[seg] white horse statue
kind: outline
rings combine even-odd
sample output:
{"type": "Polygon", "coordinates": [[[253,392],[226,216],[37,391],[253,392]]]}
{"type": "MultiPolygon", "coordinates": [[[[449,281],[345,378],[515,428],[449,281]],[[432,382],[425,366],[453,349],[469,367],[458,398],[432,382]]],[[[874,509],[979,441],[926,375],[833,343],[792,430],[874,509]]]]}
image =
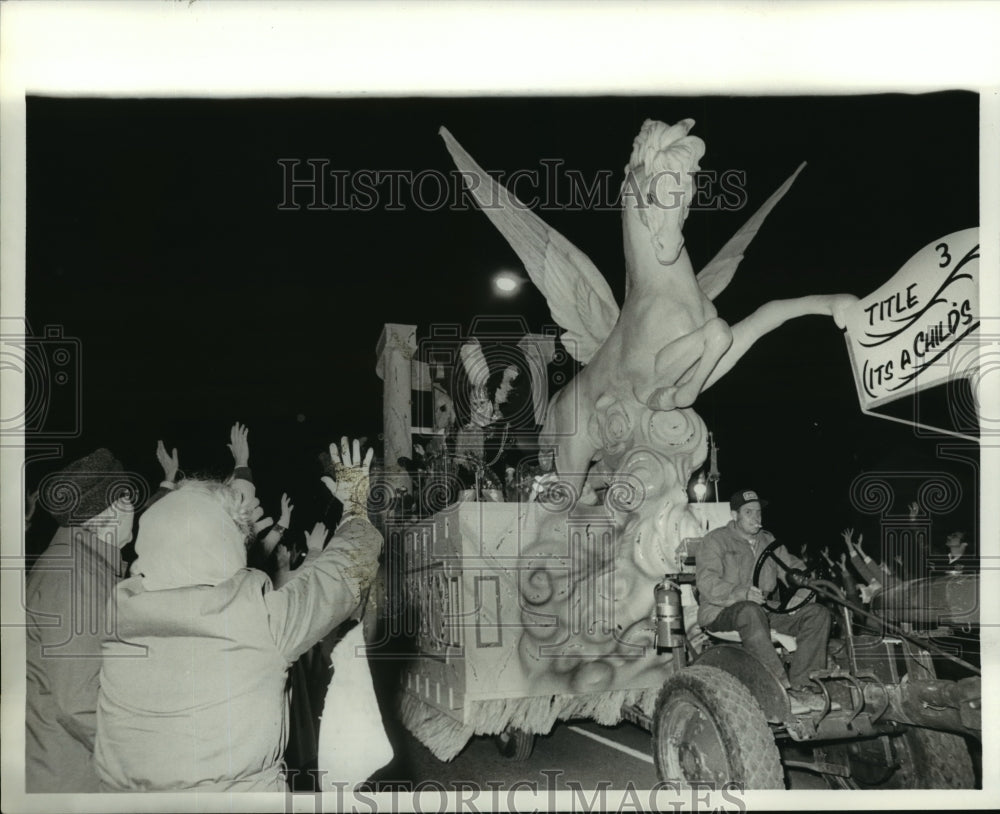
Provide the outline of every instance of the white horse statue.
{"type": "Polygon", "coordinates": [[[718,316],[712,300],[725,289],[761,223],[792,184],[801,166],[764,204],[696,277],[681,232],[694,194],[692,177],[706,148],[702,140],[689,134],[695,122],[685,119],[672,126],[647,120],[636,138],[621,191],[627,283],[625,298],[620,310],[604,277],[584,254],[487,175],[443,127],[440,133],[477,202],[518,254],[534,284],[543,292],[567,350],[585,367],[549,401],[541,436],[543,448],[551,449],[560,482],[570,490],[573,501],[590,494],[588,483],[602,479],[619,498],[606,501],[618,527],[615,550],[588,573],[567,578],[548,567],[546,530],[524,553],[540,563],[524,584],[524,629],[520,653],[526,669],[533,674],[558,671],[566,693],[601,692],[615,686],[636,686],[634,673],[647,668],[625,655],[652,644],[653,587],[665,572],[676,570],[675,552],[683,537],[699,535],[699,526],[688,506],[686,489],[691,474],[706,458],[706,427],[691,407],[700,393],[729,371],[758,338],[792,318],[808,314],[830,315],[841,329],[855,297],[841,293],[770,302],[733,327],[718,316]],[[588,627],[583,647],[570,632],[569,616],[594,589],[594,581],[607,572],[615,573],[613,624],[588,627]],[[558,632],[529,623],[539,614],[557,619],[558,632]],[[542,648],[557,659],[538,658],[542,648]]]}

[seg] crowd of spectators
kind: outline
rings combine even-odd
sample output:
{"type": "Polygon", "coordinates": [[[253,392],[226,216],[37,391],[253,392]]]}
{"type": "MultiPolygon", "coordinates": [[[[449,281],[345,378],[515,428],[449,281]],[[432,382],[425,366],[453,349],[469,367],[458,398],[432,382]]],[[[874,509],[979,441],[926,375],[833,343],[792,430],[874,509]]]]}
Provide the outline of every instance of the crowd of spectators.
{"type": "MultiPolygon", "coordinates": [[[[940,546],[923,541],[915,534],[892,545],[881,539],[875,543],[865,545],[865,534],[851,527],[842,529],[840,545],[814,547],[804,544],[800,547],[801,558],[806,562],[812,577],[834,585],[845,600],[864,610],[881,609],[890,596],[894,602],[917,603],[930,589],[927,581],[940,576],[970,575],[978,573],[979,565],[968,533],[961,530],[950,532],[940,546]]],[[[908,506],[910,523],[917,524],[922,515],[920,507],[915,502],[908,506]]],[[[857,622],[871,624],[871,618],[859,615],[857,622]]]]}
{"type": "Polygon", "coordinates": [[[280,495],[278,521],[265,517],[250,469],[249,430],[238,422],[231,429],[228,446],[233,458],[233,472],[223,480],[182,476],[179,451],[158,442],[155,454],[164,474],[159,487],[139,506],[121,461],[103,448],[69,464],[45,480],[44,494],[30,494],[25,511],[29,526],[44,506],[58,525],[48,546],[33,564],[26,583],[26,791],[31,792],[164,791],[273,791],[285,789],[289,772],[307,775],[317,764],[319,713],[315,679],[325,688],[334,642],[362,611],[378,565],[383,539],[366,515],[372,450],[363,455],[358,441],[330,445],[325,487],[344,508],[335,530],[318,521],[304,535],[304,546],[293,545],[287,537],[295,507],[288,493],[280,495]],[[122,555],[134,543],[134,555],[122,555]]]}

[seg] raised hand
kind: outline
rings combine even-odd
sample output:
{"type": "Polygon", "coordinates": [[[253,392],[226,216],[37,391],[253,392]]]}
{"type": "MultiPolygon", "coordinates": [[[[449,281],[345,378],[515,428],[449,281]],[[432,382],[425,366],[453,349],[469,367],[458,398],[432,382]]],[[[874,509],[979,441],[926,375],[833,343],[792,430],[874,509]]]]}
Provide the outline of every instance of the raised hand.
{"type": "Polygon", "coordinates": [[[843,573],[848,574],[847,559],[847,553],[841,553],[838,562],[839,566],[843,573]]]}
{"type": "Polygon", "coordinates": [[[249,516],[253,529],[254,534],[258,534],[273,525],[273,520],[268,517],[264,517],[264,511],[260,504],[259,500],[255,494],[249,496],[244,493],[237,490],[245,504],[249,506],[249,516]]]}
{"type": "Polygon", "coordinates": [[[841,535],[847,547],[849,552],[852,550],[854,528],[847,528],[842,531],[841,535]]]}
{"type": "Polygon", "coordinates": [[[859,593],[864,604],[869,604],[872,600],[875,594],[882,589],[882,585],[877,580],[870,583],[858,586],[859,593]]]}
{"type": "Polygon", "coordinates": [[[286,492],[281,495],[281,511],[278,523],[281,526],[286,529],[290,528],[290,521],[294,506],[291,502],[286,492]]]}
{"type": "Polygon", "coordinates": [[[235,468],[248,467],[249,461],[248,428],[237,421],[230,430],[230,442],[227,446],[234,457],[235,464],[235,468]]]}
{"type": "Polygon", "coordinates": [[[317,522],[311,532],[305,532],[306,545],[309,553],[318,553],[322,552],[327,540],[328,531],[326,527],[322,522],[317,522]]]}
{"type": "Polygon", "coordinates": [[[358,440],[353,441],[353,453],[347,437],[343,436],[341,440],[339,452],[336,444],[330,444],[329,451],[336,477],[323,476],[321,479],[329,490],[344,506],[344,515],[366,516],[366,507],[369,490],[369,470],[374,451],[370,447],[362,462],[360,451],[360,444],[358,440]]]}
{"type": "Polygon", "coordinates": [[[179,460],[177,447],[173,449],[169,456],[162,440],[159,440],[157,445],[156,456],[164,472],[164,480],[171,482],[175,482],[179,466],[179,460]]]}
{"type": "Polygon", "coordinates": [[[290,571],[291,567],[291,552],[288,546],[282,543],[276,546],[275,551],[276,563],[278,571],[290,571]]]}
{"type": "Polygon", "coordinates": [[[834,563],[829,554],[829,547],[824,547],[820,552],[822,556],[831,568],[834,567],[834,563]]]}
{"type": "Polygon", "coordinates": [[[920,508],[919,503],[914,501],[908,505],[909,519],[911,521],[915,521],[919,517],[920,513],[920,508]]]}

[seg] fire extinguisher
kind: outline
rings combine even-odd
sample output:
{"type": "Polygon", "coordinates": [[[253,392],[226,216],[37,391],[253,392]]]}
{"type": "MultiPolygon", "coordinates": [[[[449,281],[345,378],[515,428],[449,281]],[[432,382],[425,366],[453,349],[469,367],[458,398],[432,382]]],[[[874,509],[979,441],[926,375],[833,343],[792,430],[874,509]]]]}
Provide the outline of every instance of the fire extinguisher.
{"type": "Polygon", "coordinates": [[[657,648],[664,649],[683,647],[685,638],[680,588],[673,582],[665,579],[654,588],[656,620],[656,640],[657,648]]]}

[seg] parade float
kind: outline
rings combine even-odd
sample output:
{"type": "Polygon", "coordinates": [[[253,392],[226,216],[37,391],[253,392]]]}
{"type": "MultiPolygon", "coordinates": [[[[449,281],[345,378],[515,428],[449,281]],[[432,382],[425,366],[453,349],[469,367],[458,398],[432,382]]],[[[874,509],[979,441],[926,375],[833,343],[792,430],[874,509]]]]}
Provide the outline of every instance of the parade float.
{"type": "MultiPolygon", "coordinates": [[[[886,398],[886,363],[874,374],[868,335],[885,344],[876,324],[887,309],[842,293],[770,302],[730,327],[711,302],[729,284],[751,240],[802,168],[774,193],[706,267],[696,274],[685,249],[682,229],[692,197],[691,177],[706,149],[688,118],[672,126],[648,120],[635,140],[621,189],[627,289],[620,308],[603,276],[585,255],[484,172],[445,129],[441,134],[473,197],[517,253],[562,330],[558,344],[583,367],[549,398],[547,381],[556,338],[523,330],[505,335],[525,363],[507,368],[498,386],[479,342],[452,335],[431,337],[446,350],[436,356],[419,353],[416,325],[386,324],[378,349],[378,373],[384,383],[385,474],[376,489],[384,511],[387,558],[383,606],[397,630],[409,630],[413,653],[403,676],[402,715],[406,727],[440,759],[451,760],[474,735],[494,735],[505,755],[527,759],[535,736],[572,717],[613,724],[626,719],[650,729],[657,772],[663,781],[735,783],[747,788],[784,788],[780,741],[807,745],[804,758],[790,763],[826,775],[832,784],[850,787],[970,786],[974,779],[963,735],[980,736],[978,668],[960,660],[970,675],[954,682],[937,679],[930,656],[936,646],[917,619],[876,619],[880,633],[854,636],[855,621],[872,614],[820,580],[798,586],[837,604],[846,618],[846,638],[825,672],[812,678],[827,700],[825,711],[793,716],[786,692],[739,644],[704,635],[695,624],[694,568],[700,536],[730,519],[727,504],[691,504],[688,483],[708,456],[707,428],[693,408],[697,397],[733,367],[757,339],[792,318],[823,313],[846,330],[863,400],[886,398]],[[493,467],[510,439],[488,446],[504,401],[516,378],[529,385],[531,424],[541,425],[535,452],[498,471],[493,467]],[[414,398],[433,403],[426,426],[414,426],[414,398]],[[463,372],[461,388],[447,386],[455,370],[463,372]],[[456,418],[456,399],[468,403],[456,418]]],[[[902,281],[906,306],[926,320],[943,288],[975,274],[975,229],[952,252],[961,266],[917,285],[902,281]]]]}

